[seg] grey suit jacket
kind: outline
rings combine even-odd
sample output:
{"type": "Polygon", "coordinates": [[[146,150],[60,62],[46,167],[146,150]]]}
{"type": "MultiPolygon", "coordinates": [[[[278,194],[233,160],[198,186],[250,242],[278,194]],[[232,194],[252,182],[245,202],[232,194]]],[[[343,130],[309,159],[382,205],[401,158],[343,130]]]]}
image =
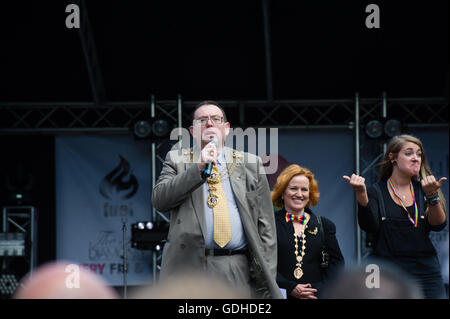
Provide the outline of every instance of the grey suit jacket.
{"type": "MultiPolygon", "coordinates": [[[[167,153],[166,159],[161,173],[152,193],[152,204],[156,210],[163,212],[170,211],[170,227],[167,241],[163,251],[160,277],[164,278],[188,270],[197,270],[206,268],[205,245],[206,225],[204,207],[203,180],[191,152],[185,151],[181,152],[173,149],[167,153]]],[[[231,184],[245,233],[250,254],[250,267],[252,284],[258,298],[283,298],[276,283],[277,243],[276,228],[269,186],[260,157],[245,152],[236,152],[237,167],[230,177],[231,184]]],[[[224,152],[227,163],[231,163],[233,156],[233,149],[225,147],[224,152]]]]}

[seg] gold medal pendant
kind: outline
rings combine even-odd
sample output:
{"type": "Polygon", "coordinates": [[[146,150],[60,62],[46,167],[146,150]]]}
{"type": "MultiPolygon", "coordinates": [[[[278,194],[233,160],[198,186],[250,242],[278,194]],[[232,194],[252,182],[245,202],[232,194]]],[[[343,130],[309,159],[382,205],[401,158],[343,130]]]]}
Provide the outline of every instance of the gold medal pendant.
{"type": "Polygon", "coordinates": [[[301,278],[303,275],[303,270],[299,267],[297,267],[294,271],[294,276],[297,280],[301,279],[301,278]]]}
{"type": "Polygon", "coordinates": [[[214,172],[210,174],[212,175],[211,176],[207,178],[207,183],[210,184],[217,184],[219,181],[219,177],[216,172],[215,174],[214,172]]]}
{"type": "Polygon", "coordinates": [[[214,208],[217,204],[218,196],[215,194],[211,194],[208,196],[207,203],[210,208],[214,208]]]}

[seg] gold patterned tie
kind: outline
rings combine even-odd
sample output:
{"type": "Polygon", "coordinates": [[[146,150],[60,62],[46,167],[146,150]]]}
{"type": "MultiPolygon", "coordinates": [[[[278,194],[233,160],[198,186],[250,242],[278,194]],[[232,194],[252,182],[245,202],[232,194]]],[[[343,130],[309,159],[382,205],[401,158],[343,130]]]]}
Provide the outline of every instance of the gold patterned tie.
{"type": "Polygon", "coordinates": [[[211,178],[209,183],[208,181],[211,195],[210,195],[209,203],[211,198],[214,205],[211,205],[213,210],[214,218],[214,233],[213,237],[215,242],[222,248],[231,240],[231,227],[230,218],[228,210],[227,200],[220,179],[220,175],[216,165],[213,165],[211,178]]]}

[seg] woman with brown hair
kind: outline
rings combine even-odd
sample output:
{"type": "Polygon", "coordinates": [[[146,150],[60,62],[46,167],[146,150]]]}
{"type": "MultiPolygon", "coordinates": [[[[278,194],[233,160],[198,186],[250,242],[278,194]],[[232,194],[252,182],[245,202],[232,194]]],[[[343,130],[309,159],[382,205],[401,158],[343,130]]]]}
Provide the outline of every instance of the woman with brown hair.
{"type": "Polygon", "coordinates": [[[277,282],[280,288],[284,288],[288,299],[315,299],[323,293],[323,287],[326,281],[330,279],[345,262],[336,238],[336,228],[333,222],[326,218],[315,215],[309,207],[318,204],[319,196],[318,184],[310,170],[295,164],[292,164],[282,171],[278,177],[272,193],[272,200],[275,206],[282,208],[275,213],[275,218],[277,231],[278,249],[277,282]]]}
{"type": "Polygon", "coordinates": [[[365,179],[359,175],[343,176],[354,190],[358,201],[358,219],[360,228],[372,235],[374,239],[372,257],[394,263],[415,278],[421,286],[425,298],[445,298],[445,291],[437,255],[429,237],[429,231],[440,231],[446,227],[446,206],[441,187],[446,178],[442,177],[438,180],[434,177],[427,162],[423,145],[419,139],[410,135],[398,135],[389,141],[383,160],[381,161],[378,182],[366,190],[365,179]]]}

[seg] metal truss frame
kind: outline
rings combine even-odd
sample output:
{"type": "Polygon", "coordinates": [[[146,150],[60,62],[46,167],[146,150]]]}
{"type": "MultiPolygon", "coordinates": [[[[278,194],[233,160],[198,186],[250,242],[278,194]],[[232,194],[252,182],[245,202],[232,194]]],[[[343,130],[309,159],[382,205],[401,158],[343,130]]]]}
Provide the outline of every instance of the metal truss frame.
{"type": "Polygon", "coordinates": [[[19,284],[19,278],[22,278],[28,274],[32,278],[33,272],[37,265],[37,246],[38,242],[37,231],[37,216],[38,212],[35,206],[25,206],[17,205],[15,206],[4,206],[2,209],[2,224],[1,231],[4,233],[21,233],[25,234],[25,254],[22,256],[6,256],[0,258],[0,274],[2,275],[4,283],[8,282],[7,289],[8,287],[9,293],[8,298],[10,298],[19,284]]]}
{"type": "MultiPolygon", "coordinates": [[[[27,133],[43,133],[54,134],[84,132],[114,132],[119,133],[129,130],[136,120],[151,118],[151,112],[152,102],[114,102],[97,106],[93,103],[0,103],[0,134],[27,133]]],[[[217,101],[225,110],[232,127],[272,127],[298,129],[331,128],[351,128],[355,116],[354,105],[354,99],[343,99],[341,100],[279,100],[272,103],[264,101],[217,101]]],[[[448,102],[442,98],[392,98],[387,101],[391,116],[401,120],[409,127],[428,126],[448,126],[448,102]]],[[[189,126],[192,120],[191,113],[198,101],[186,101],[182,103],[182,110],[178,111],[180,98],[176,100],[161,100],[154,103],[155,112],[161,117],[185,127],[189,126]]],[[[362,124],[372,119],[380,118],[379,110],[383,102],[381,98],[377,99],[359,99],[360,111],[360,120],[362,124]]]]}

